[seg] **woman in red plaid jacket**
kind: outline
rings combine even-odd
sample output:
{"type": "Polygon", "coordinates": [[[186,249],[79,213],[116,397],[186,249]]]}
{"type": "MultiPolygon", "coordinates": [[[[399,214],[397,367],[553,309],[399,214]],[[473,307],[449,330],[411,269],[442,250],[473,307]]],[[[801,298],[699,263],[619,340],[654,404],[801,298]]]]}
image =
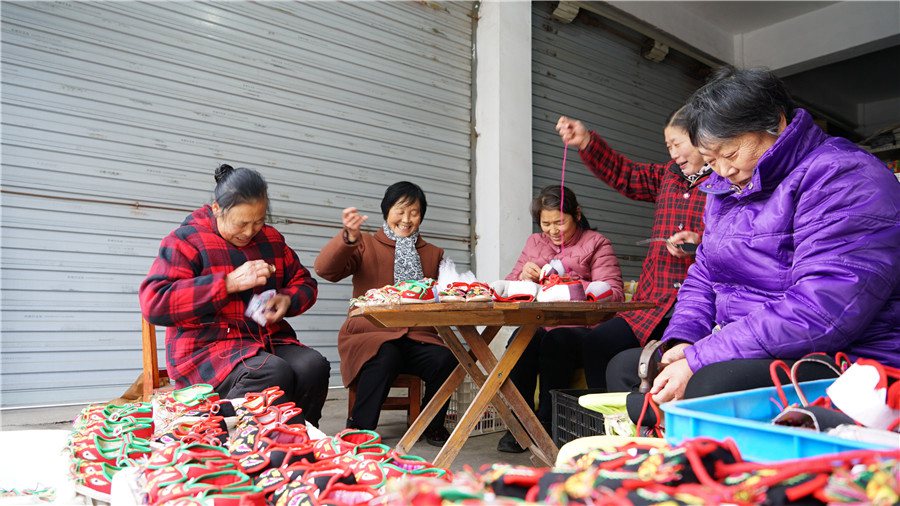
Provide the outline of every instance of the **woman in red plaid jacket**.
{"type": "Polygon", "coordinates": [[[277,385],[286,393],[278,402],[291,401],[303,409],[306,419],[317,426],[326,396],[330,374],[330,363],[318,352],[299,343],[294,329],[283,319],[304,313],[316,302],[317,283],[276,229],[264,224],[269,204],[266,181],[254,170],[223,165],[216,170],[214,201],[190,214],[180,226],[162,240],[159,253],[140,289],[140,302],[144,317],[153,324],[166,326],[166,355],[168,374],[178,388],[199,383],[211,383],[222,398],[232,398],[277,385]],[[273,289],[276,293],[265,305],[256,321],[244,314],[252,296],[273,289]]]}
{"type": "MultiPolygon", "coordinates": [[[[590,388],[602,388],[606,386],[605,372],[608,361],[619,351],[644,345],[649,339],[658,339],[666,327],[670,311],[693,258],[677,246],[683,243],[699,244],[703,229],[702,217],[706,198],[699,190],[699,185],[711,172],[699,152],[690,142],[681,109],[669,116],[664,132],[665,141],[672,160],[666,163],[637,163],[613,150],[597,133],[588,131],[580,121],[561,117],[556,127],[563,141],[572,146],[577,146],[584,164],[599,178],[630,199],[657,203],[650,237],[669,239],[650,243],[633,301],[653,302],[657,306],[652,309],[627,312],[590,330],[578,340],[585,360],[585,374],[590,388]]],[[[560,345],[568,336],[560,336],[560,345]]],[[[549,341],[547,349],[554,349],[549,341]]],[[[555,360],[551,355],[545,360],[555,360]]]]}

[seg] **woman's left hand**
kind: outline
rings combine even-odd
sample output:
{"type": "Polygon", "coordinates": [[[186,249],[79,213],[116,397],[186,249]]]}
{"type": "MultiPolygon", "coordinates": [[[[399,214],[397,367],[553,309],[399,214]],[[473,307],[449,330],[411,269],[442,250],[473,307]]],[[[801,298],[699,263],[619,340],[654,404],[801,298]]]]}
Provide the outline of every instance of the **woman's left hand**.
{"type": "Polygon", "coordinates": [[[693,373],[686,359],[680,359],[666,366],[657,376],[650,391],[653,400],[658,404],[683,398],[686,386],[693,373]]]}
{"type": "Polygon", "coordinates": [[[691,345],[688,343],[679,343],[669,349],[665,352],[660,360],[660,363],[665,366],[685,358],[684,350],[691,345]]]}
{"type": "Polygon", "coordinates": [[[264,315],[265,313],[267,323],[274,323],[282,319],[290,307],[291,301],[287,295],[280,294],[276,294],[268,301],[264,315]]]}

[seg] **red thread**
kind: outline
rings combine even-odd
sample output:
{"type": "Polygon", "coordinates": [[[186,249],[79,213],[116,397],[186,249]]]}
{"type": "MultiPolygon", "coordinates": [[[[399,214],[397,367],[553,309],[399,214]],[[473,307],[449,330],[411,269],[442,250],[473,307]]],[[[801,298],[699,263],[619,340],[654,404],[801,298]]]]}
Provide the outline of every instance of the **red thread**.
{"type": "MultiPolygon", "coordinates": [[[[267,354],[263,361],[259,366],[255,368],[247,366],[245,362],[245,357],[242,355],[240,359],[241,365],[242,365],[249,370],[259,370],[265,365],[269,357],[274,354],[274,345],[271,346],[272,350],[269,352],[267,344],[271,344],[271,339],[267,340],[268,335],[271,333],[269,327],[262,327],[263,331],[257,336],[247,322],[242,319],[233,320],[240,331],[242,323],[246,329],[247,333],[250,337],[250,340],[260,345],[263,351],[267,353],[267,354]]],[[[225,353],[219,351],[218,358],[222,359],[227,357],[225,353]]],[[[240,337],[241,341],[246,338],[240,337]]]]}
{"type": "MultiPolygon", "coordinates": [[[[560,228],[563,221],[564,199],[565,170],[566,166],[568,144],[567,141],[564,145],[564,149],[561,174],[560,197],[560,228]]],[[[561,237],[560,251],[560,258],[562,258],[564,248],[565,236],[560,229],[560,239],[561,237]]]]}

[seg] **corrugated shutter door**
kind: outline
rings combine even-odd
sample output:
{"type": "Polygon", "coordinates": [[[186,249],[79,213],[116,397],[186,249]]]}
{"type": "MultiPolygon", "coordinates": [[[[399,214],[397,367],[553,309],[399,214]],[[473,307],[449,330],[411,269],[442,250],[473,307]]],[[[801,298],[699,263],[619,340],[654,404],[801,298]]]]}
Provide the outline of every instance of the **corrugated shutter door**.
{"type": "MultiPolygon", "coordinates": [[[[533,132],[534,192],[545,186],[560,182],[563,145],[554,129],[559,116],[566,115],[580,120],[604,137],[612,147],[636,161],[661,162],[669,160],[662,133],[665,120],[701,83],[690,75],[692,65],[687,58],[672,51],[661,64],[641,58],[640,47],[645,37],[627,28],[582,10],[571,24],[560,23],[549,16],[556,3],[535,2],[533,9],[533,132]]],[[[569,153],[566,171],[566,185],[574,191],[591,224],[612,241],[626,280],[638,278],[647,247],[634,245],[637,240],[648,238],[655,205],[627,199],[598,179],[585,168],[576,152],[573,148],[569,153]]]]}
{"type": "MultiPolygon", "coordinates": [[[[470,259],[470,148],[472,3],[318,2],[124,2],[3,2],[2,231],[2,407],[106,400],[120,395],[140,370],[140,318],[136,294],[163,237],[194,209],[210,200],[213,168],[222,162],[259,169],[269,182],[275,223],[309,268],[323,244],[339,230],[341,209],[354,205],[369,215],[373,228],[381,225],[379,203],[386,185],[408,179],[424,187],[430,202],[422,233],[466,269],[470,259]]],[[[332,361],[333,384],[340,384],[336,334],[346,314],[350,280],[335,285],[321,280],[319,300],[312,311],[291,321],[303,342],[320,350],[332,361]]]]}

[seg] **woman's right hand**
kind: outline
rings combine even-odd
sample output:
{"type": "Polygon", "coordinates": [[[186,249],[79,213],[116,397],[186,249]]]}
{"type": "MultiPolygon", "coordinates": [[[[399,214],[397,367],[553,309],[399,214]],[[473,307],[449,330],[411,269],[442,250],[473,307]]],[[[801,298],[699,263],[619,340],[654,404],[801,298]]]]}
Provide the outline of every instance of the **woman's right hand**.
{"type": "Polygon", "coordinates": [[[275,271],[275,267],[262,260],[252,260],[246,262],[226,276],[226,290],[229,294],[243,291],[266,284],[267,280],[275,271]]]}
{"type": "Polygon", "coordinates": [[[519,279],[525,281],[539,282],[541,273],[541,269],[538,265],[533,262],[527,262],[522,268],[522,270],[519,276],[519,279]]]}
{"type": "Polygon", "coordinates": [[[357,208],[352,207],[342,210],[342,223],[347,235],[347,239],[351,244],[357,241],[359,237],[362,224],[368,219],[368,216],[359,214],[357,208]]]}
{"type": "Polygon", "coordinates": [[[687,230],[682,230],[672,235],[666,242],[666,246],[669,253],[676,258],[682,258],[693,255],[693,253],[687,253],[678,246],[685,243],[689,243],[697,245],[701,243],[702,236],[695,232],[687,230]]]}
{"type": "Polygon", "coordinates": [[[576,146],[580,150],[586,149],[590,141],[590,134],[582,122],[563,116],[559,118],[556,126],[556,130],[565,144],[576,146]]]}

